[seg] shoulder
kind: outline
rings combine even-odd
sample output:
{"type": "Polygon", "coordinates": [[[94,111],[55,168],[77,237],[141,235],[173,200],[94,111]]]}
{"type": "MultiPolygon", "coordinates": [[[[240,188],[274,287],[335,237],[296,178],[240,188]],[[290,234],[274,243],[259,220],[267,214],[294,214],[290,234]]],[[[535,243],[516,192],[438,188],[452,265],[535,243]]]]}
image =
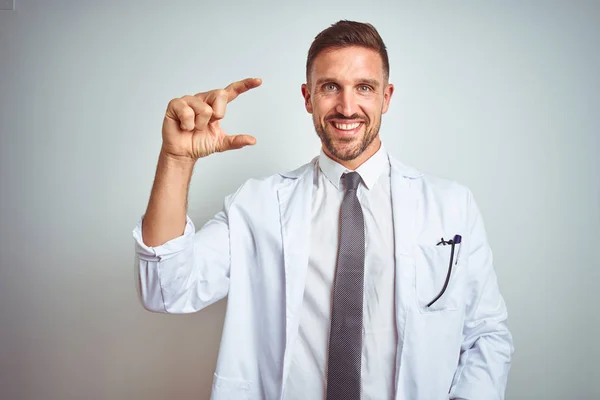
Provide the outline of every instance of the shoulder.
{"type": "Polygon", "coordinates": [[[230,201],[237,199],[251,200],[256,201],[267,200],[276,195],[279,188],[302,179],[312,179],[318,157],[315,157],[309,162],[291,171],[281,172],[261,177],[255,177],[247,179],[230,197],[230,201]]]}
{"type": "Polygon", "coordinates": [[[312,177],[315,168],[317,164],[318,157],[315,157],[309,162],[300,166],[294,170],[276,173],[268,176],[263,177],[251,178],[246,181],[243,186],[254,189],[275,190],[281,186],[296,180],[308,177],[312,177]]]}
{"type": "Polygon", "coordinates": [[[462,183],[456,180],[424,172],[412,166],[407,165],[401,162],[390,155],[389,157],[391,166],[395,176],[404,180],[411,189],[415,192],[418,197],[430,200],[447,202],[454,200],[462,202],[471,196],[469,188],[462,183]]]}

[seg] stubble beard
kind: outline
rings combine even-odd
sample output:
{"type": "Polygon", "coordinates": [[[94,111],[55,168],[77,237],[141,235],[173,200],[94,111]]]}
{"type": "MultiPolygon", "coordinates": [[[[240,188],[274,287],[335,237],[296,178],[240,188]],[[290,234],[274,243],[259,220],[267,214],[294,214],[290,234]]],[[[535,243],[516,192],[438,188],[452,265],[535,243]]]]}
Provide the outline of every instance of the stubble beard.
{"type": "Polygon", "coordinates": [[[334,141],[331,135],[327,133],[327,126],[331,124],[326,120],[323,123],[313,118],[313,121],[316,132],[327,151],[332,155],[339,160],[344,161],[350,161],[357,158],[371,145],[378,135],[380,127],[381,118],[372,126],[368,126],[368,121],[363,121],[365,132],[360,140],[354,137],[343,139],[337,139],[334,141]]]}

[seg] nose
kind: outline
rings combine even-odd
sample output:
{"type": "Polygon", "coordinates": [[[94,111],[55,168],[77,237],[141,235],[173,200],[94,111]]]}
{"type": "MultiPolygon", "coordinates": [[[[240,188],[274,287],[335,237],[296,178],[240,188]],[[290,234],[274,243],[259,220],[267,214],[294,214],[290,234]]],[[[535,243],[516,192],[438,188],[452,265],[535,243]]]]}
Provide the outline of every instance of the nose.
{"type": "Polygon", "coordinates": [[[337,112],[347,117],[349,117],[355,114],[357,106],[356,101],[354,94],[352,90],[347,88],[340,91],[336,108],[336,112],[337,112]]]}

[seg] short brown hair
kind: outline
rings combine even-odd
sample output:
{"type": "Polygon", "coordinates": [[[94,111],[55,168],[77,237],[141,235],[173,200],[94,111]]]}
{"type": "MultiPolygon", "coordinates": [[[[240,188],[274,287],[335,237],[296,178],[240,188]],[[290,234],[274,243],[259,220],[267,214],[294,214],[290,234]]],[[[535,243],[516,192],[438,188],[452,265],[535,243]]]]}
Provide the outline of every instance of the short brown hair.
{"type": "Polygon", "coordinates": [[[352,46],[360,46],[377,51],[383,60],[384,78],[386,81],[389,77],[389,60],[385,44],[374,26],[368,23],[364,23],[346,20],[341,20],[319,33],[315,38],[308,52],[306,67],[306,77],[308,83],[311,68],[315,58],[323,51],[330,48],[340,48],[352,46]]]}

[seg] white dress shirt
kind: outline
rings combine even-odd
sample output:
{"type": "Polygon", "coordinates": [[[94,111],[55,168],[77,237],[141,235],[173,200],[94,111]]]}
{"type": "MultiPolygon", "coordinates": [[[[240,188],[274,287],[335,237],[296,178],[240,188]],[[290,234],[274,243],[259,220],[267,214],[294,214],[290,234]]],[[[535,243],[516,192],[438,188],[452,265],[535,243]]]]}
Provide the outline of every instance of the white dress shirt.
{"type": "MultiPolygon", "coordinates": [[[[363,179],[356,193],[362,207],[365,224],[365,259],[363,317],[363,342],[361,376],[362,382],[362,399],[392,399],[394,392],[395,362],[397,342],[394,303],[394,282],[395,276],[392,211],[390,185],[390,167],[387,154],[382,145],[378,152],[356,170],[363,179]]],[[[334,283],[339,240],[340,209],[345,190],[341,181],[342,174],[350,171],[321,152],[312,200],[311,243],[307,275],[299,326],[299,339],[294,351],[289,377],[285,392],[285,400],[325,399],[326,390],[327,366],[333,283],[334,283]]]]}

